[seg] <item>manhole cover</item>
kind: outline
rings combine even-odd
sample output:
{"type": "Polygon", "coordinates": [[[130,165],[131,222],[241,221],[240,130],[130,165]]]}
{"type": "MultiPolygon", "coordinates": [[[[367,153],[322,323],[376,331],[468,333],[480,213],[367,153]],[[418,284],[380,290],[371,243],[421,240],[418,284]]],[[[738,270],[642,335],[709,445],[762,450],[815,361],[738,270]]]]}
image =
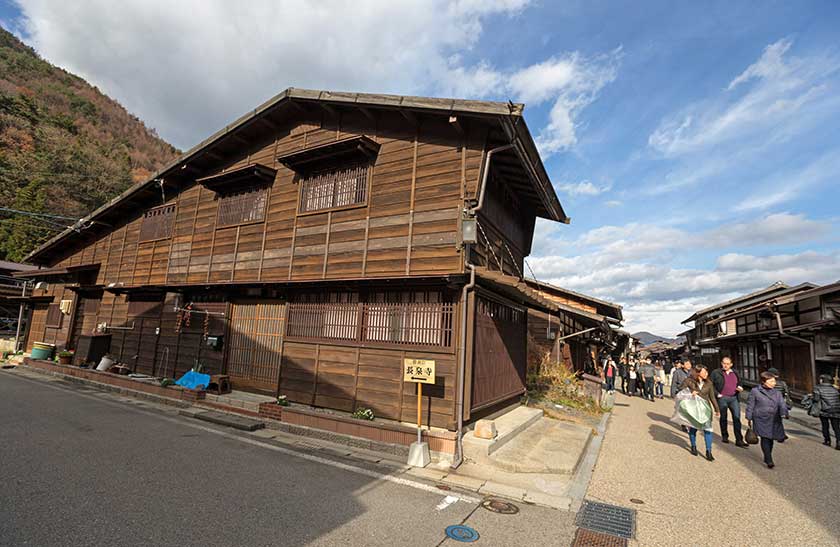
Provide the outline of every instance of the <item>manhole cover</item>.
{"type": "Polygon", "coordinates": [[[478,532],[468,526],[460,525],[451,525],[446,528],[446,536],[460,542],[474,542],[478,540],[479,536],[478,532]]]}
{"type": "Polygon", "coordinates": [[[626,538],[633,538],[635,530],[635,510],[618,506],[584,500],[583,504],[576,520],[577,526],[591,530],[626,538]]]}
{"type": "Polygon", "coordinates": [[[580,528],[578,527],[571,547],[626,547],[628,544],[627,539],[611,535],[580,528]]]}
{"type": "Polygon", "coordinates": [[[510,515],[519,513],[519,510],[517,506],[508,502],[496,499],[488,499],[482,502],[481,506],[490,511],[497,513],[510,515]]]}

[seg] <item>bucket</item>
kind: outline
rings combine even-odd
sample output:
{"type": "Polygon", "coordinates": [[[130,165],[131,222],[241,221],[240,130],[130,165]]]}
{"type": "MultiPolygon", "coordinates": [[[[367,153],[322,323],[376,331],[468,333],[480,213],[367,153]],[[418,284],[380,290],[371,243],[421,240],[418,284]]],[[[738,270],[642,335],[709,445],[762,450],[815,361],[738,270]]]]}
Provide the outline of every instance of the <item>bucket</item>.
{"type": "Polygon", "coordinates": [[[105,371],[109,370],[115,361],[108,356],[103,356],[100,362],[96,368],[97,371],[105,371]]]}
{"type": "Polygon", "coordinates": [[[55,345],[39,342],[33,342],[33,348],[31,352],[31,358],[37,360],[51,360],[53,356],[55,349],[55,345]]]}

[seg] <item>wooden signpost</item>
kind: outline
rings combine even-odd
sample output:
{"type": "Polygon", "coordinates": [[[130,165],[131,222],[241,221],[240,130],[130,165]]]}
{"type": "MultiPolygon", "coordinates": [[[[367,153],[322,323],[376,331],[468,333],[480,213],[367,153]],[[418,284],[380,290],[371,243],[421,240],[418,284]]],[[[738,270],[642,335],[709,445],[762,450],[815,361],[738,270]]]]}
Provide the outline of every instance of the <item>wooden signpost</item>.
{"type": "MultiPolygon", "coordinates": [[[[419,466],[424,467],[429,461],[428,450],[427,446],[423,447],[422,438],[422,384],[435,384],[435,360],[411,359],[404,359],[404,382],[415,382],[417,386],[417,447],[426,455],[419,460],[425,463],[419,466]]],[[[410,454],[410,465],[412,459],[410,454]]]]}

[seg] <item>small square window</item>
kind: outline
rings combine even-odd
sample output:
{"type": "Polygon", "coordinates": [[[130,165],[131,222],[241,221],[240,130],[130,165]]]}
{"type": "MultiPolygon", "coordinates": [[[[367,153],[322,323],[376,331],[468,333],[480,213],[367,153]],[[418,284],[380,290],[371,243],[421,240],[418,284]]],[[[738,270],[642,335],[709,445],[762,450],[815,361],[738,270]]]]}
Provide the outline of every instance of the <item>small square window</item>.
{"type": "Polygon", "coordinates": [[[357,165],[353,166],[327,170],[307,175],[302,181],[302,186],[299,212],[304,213],[356,205],[365,203],[367,198],[368,175],[369,165],[357,165]]]}
{"type": "Polygon", "coordinates": [[[264,221],[266,208],[268,200],[268,187],[258,187],[223,194],[219,196],[217,227],[223,227],[260,222],[264,221]]]}
{"type": "Polygon", "coordinates": [[[173,204],[152,209],[146,212],[144,215],[140,231],[139,241],[144,242],[170,238],[174,226],[176,206],[173,204]]]}

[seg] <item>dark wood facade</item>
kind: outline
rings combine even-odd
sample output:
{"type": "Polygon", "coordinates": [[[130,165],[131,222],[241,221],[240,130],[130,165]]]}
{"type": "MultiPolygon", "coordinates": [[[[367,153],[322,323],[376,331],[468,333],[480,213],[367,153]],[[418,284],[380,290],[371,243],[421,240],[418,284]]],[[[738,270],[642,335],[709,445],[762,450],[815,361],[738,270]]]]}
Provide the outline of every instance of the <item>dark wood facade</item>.
{"type": "MultiPolygon", "coordinates": [[[[519,276],[531,241],[536,216],[566,220],[549,182],[532,176],[544,172],[523,120],[510,133],[509,120],[522,114],[507,105],[353,94],[355,98],[291,89],[193,149],[159,174],[89,216],[78,228],[42,246],[30,259],[49,269],[35,277],[47,283],[33,295],[52,297],[51,302],[34,304],[26,349],[39,340],[67,348],[95,330],[111,333],[111,354],[140,373],[177,377],[200,362],[208,372],[230,374],[235,387],[287,395],[291,401],[347,411],[366,406],[382,417],[410,422],[415,411],[414,384],[403,384],[401,363],[404,358],[435,359],[439,382],[424,391],[424,411],[432,426],[454,428],[459,348],[469,346],[461,327],[461,288],[467,281],[467,262],[519,276]],[[468,255],[461,240],[461,222],[477,202],[485,168],[488,182],[486,204],[477,216],[483,234],[468,255]],[[485,161],[489,150],[514,138],[518,146],[485,161]],[[58,323],[47,324],[50,310],[65,301],[58,323]]],[[[503,337],[524,337],[524,318],[519,331],[504,330],[503,337]]]]}

